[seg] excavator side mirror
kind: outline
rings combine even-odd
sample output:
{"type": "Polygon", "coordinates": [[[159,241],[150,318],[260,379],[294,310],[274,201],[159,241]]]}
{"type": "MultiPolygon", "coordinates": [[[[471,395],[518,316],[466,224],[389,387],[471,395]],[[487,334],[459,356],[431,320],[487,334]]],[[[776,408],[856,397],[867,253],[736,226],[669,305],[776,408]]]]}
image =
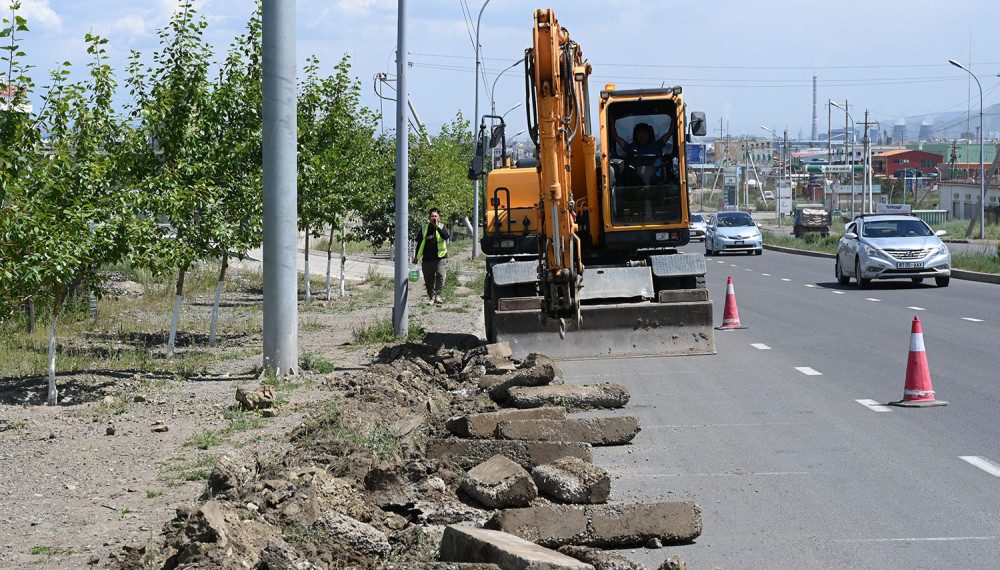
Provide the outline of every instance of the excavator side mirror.
{"type": "Polygon", "coordinates": [[[503,139],[504,135],[504,125],[500,124],[493,127],[490,138],[489,143],[489,148],[492,149],[497,147],[503,139]]]}
{"type": "Polygon", "coordinates": [[[475,153],[470,165],[467,176],[469,180],[476,180],[482,176],[485,173],[486,153],[485,135],[478,137],[475,153]]]}
{"type": "Polygon", "coordinates": [[[707,133],[707,125],[705,113],[694,111],[690,115],[690,120],[691,136],[705,136],[707,133]]]}

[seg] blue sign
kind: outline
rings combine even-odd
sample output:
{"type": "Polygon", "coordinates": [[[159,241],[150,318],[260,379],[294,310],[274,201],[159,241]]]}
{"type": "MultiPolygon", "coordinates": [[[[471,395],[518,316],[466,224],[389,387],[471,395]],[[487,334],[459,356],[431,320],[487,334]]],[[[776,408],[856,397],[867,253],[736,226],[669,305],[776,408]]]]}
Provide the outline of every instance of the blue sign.
{"type": "Polygon", "coordinates": [[[687,164],[706,164],[707,148],[705,144],[699,143],[687,143],[686,148],[687,164]]]}

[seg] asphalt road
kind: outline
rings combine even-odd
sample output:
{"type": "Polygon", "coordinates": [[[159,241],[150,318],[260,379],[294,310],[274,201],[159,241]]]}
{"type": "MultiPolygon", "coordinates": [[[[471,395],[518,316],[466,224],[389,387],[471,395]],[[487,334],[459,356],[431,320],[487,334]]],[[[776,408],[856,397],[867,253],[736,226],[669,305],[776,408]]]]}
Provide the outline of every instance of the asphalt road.
{"type": "MultiPolygon", "coordinates": [[[[715,305],[716,323],[721,323],[727,274],[734,278],[743,330],[717,332],[718,356],[565,362],[563,368],[570,383],[617,381],[630,387],[633,399],[625,412],[639,416],[643,429],[631,446],[595,449],[595,462],[612,472],[612,501],[696,500],[703,506],[704,532],[696,543],[659,550],[624,551],[632,559],[656,566],[670,553],[682,554],[692,568],[930,568],[996,568],[1000,563],[1000,297],[1000,286],[953,280],[949,288],[900,282],[877,282],[870,290],[837,286],[830,260],[765,251],[763,256],[717,256],[708,259],[708,284],[715,305]],[[867,407],[857,399],[885,403],[901,399],[913,315],[921,318],[934,387],[949,406],[925,409],[867,407]]],[[[703,251],[700,243],[688,250],[703,251]]]]}

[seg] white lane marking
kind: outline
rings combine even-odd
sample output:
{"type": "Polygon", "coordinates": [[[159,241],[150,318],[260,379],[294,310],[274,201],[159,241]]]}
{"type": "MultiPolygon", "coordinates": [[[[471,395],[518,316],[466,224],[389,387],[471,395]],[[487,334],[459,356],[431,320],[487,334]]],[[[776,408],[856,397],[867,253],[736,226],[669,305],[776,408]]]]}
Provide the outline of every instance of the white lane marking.
{"type": "Polygon", "coordinates": [[[737,265],[735,264],[730,264],[731,267],[737,267],[737,265]]]}
{"type": "Polygon", "coordinates": [[[866,298],[865,300],[873,302],[881,302],[881,299],[873,298],[866,298]]]}
{"type": "Polygon", "coordinates": [[[817,286],[814,284],[804,284],[805,287],[811,288],[815,288],[817,286]]]}
{"type": "Polygon", "coordinates": [[[643,429],[668,429],[691,428],[720,427],[734,427],[783,426],[796,425],[789,422],[774,422],[770,423],[740,423],[718,424],[669,424],[661,425],[643,426],[643,429]]]}
{"type": "Polygon", "coordinates": [[[781,278],[781,281],[788,282],[792,281],[791,280],[787,278],[781,278]]]}
{"type": "Polygon", "coordinates": [[[960,458],[974,466],[979,468],[996,477],[1000,477],[1000,465],[980,456],[960,456],[960,458]]]}
{"type": "Polygon", "coordinates": [[[857,399],[856,402],[866,407],[875,412],[891,412],[892,410],[887,406],[883,405],[878,402],[874,400],[868,399],[857,399]]]}
{"type": "Polygon", "coordinates": [[[751,346],[757,349],[762,350],[769,350],[772,348],[767,345],[762,343],[751,343],[751,346]]]}
{"type": "Polygon", "coordinates": [[[962,320],[965,320],[971,322],[983,322],[983,320],[981,319],[967,317],[963,317],[962,320]]]}
{"type": "Polygon", "coordinates": [[[816,376],[823,374],[810,367],[795,367],[796,370],[808,376],[816,376]]]}
{"type": "Polygon", "coordinates": [[[752,269],[746,268],[745,271],[752,271],[752,269]]]}
{"type": "Polygon", "coordinates": [[[915,306],[909,306],[908,309],[918,311],[925,311],[926,309],[921,307],[915,306]]]}
{"type": "Polygon", "coordinates": [[[725,262],[723,261],[717,261],[717,263],[721,264],[725,264],[725,262]]]}
{"type": "Polygon", "coordinates": [[[842,291],[833,291],[834,294],[843,295],[847,294],[846,293],[842,291]]]}
{"type": "Polygon", "coordinates": [[[649,478],[672,477],[706,477],[729,476],[775,476],[798,475],[808,475],[811,473],[804,471],[779,471],[777,472],[731,472],[709,473],[675,473],[653,474],[626,474],[625,477],[636,478],[649,478]]]}
{"type": "Polygon", "coordinates": [[[998,536],[967,536],[965,537],[923,537],[901,538],[878,538],[856,539],[839,539],[834,542],[855,543],[869,543],[892,542],[936,542],[959,541],[973,541],[996,540],[998,536]]]}
{"type": "Polygon", "coordinates": [[[770,276],[770,274],[768,273],[763,273],[760,275],[765,276],[770,276]]]}

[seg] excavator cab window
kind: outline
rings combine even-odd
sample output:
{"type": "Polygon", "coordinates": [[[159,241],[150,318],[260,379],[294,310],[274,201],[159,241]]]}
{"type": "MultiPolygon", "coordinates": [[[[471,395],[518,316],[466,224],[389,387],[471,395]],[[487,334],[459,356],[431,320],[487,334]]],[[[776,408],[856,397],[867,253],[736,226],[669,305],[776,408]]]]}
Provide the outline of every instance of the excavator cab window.
{"type": "Polygon", "coordinates": [[[658,100],[647,101],[638,100],[610,104],[608,113],[612,139],[610,157],[614,174],[609,196],[613,226],[678,223],[681,218],[681,188],[679,176],[679,157],[676,142],[676,106],[672,101],[658,100]]]}

